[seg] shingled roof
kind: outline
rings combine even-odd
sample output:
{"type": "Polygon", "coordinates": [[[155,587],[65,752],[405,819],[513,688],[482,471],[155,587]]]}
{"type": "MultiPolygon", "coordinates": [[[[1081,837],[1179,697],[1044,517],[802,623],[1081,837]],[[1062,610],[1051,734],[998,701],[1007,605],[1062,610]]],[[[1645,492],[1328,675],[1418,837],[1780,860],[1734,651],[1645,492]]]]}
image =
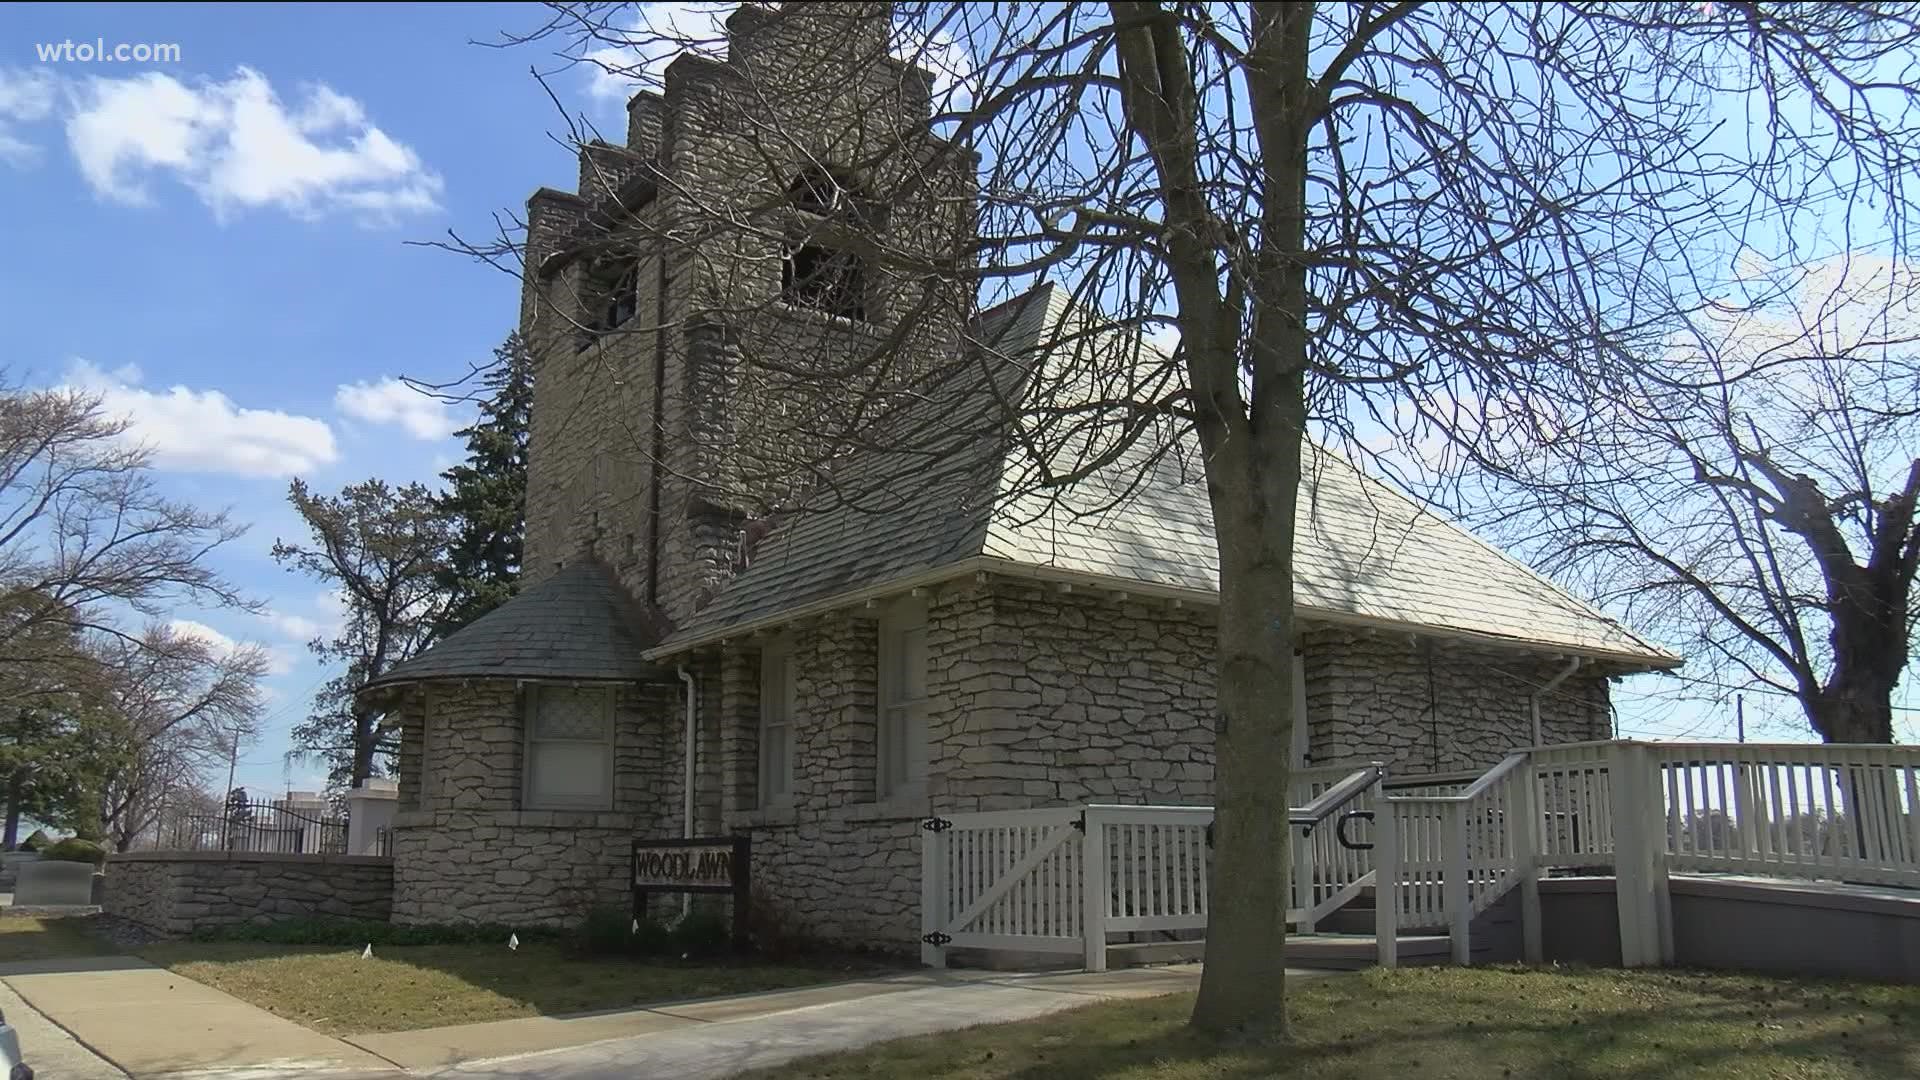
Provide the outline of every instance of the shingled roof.
{"type": "Polygon", "coordinates": [[[584,557],[565,566],[418,655],[393,667],[365,687],[369,690],[431,680],[482,678],[625,682],[671,680],[672,672],[644,660],[642,654],[661,637],[639,606],[602,563],[584,557]]]}
{"type": "MultiPolygon", "coordinates": [[[[1191,596],[1201,603],[1218,594],[1218,557],[1200,457],[1190,440],[1156,456],[1145,443],[1080,484],[1045,496],[1023,493],[1024,455],[984,439],[979,451],[937,477],[906,475],[866,506],[799,514],[760,545],[750,566],[652,652],[656,657],[893,589],[980,571],[1085,582],[1114,589],[1191,596]]],[[[1390,627],[1611,660],[1624,669],[1669,668],[1680,661],[1460,527],[1443,520],[1330,451],[1310,447],[1303,465],[1295,553],[1297,611],[1307,620],[1390,627]]],[[[1022,299],[987,314],[971,336],[1011,355],[1045,348],[1059,336],[1050,330],[1069,310],[1064,292],[1044,285],[1022,299]]]]}

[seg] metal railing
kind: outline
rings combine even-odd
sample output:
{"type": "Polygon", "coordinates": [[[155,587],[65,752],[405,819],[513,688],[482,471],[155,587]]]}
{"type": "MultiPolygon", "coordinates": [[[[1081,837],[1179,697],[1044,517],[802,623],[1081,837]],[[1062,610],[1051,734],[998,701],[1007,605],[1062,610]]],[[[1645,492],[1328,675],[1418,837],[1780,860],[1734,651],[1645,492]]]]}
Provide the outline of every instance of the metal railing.
{"type": "Polygon", "coordinates": [[[315,814],[276,804],[235,803],[218,813],[191,813],[177,816],[156,836],[154,847],[160,850],[195,851],[224,851],[289,854],[339,854],[347,851],[347,820],[343,817],[315,814]]]}

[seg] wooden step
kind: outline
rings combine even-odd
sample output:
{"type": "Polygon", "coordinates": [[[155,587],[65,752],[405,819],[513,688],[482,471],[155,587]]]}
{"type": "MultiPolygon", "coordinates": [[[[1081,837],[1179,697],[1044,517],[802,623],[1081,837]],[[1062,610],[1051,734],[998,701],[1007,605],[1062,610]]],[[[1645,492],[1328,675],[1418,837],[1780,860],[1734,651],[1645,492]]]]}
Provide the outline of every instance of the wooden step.
{"type": "MultiPolygon", "coordinates": [[[[1287,964],[1308,968],[1350,970],[1374,966],[1377,958],[1376,938],[1370,934],[1315,933],[1308,935],[1289,935],[1286,945],[1287,964]]],[[[1126,943],[1107,946],[1109,968],[1158,964],[1196,962],[1204,959],[1205,945],[1204,941],[1126,943]]],[[[1399,936],[1397,953],[1401,965],[1432,965],[1449,963],[1451,956],[1450,938],[1443,933],[1399,936]]]]}

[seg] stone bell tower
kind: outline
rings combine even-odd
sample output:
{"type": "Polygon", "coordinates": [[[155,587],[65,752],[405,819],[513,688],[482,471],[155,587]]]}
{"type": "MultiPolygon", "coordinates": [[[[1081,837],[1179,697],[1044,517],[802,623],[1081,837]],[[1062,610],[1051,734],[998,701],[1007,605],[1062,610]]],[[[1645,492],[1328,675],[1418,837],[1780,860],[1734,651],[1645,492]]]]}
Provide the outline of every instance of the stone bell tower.
{"type": "Polygon", "coordinates": [[[588,553],[609,564],[631,592],[674,621],[698,609],[731,576],[750,520],[799,496],[841,445],[853,408],[954,361],[970,303],[953,273],[972,242],[974,157],[931,130],[931,76],[890,54],[892,5],[869,3],[742,4],[726,21],[724,55],[685,52],[666,67],[661,94],[643,90],[631,100],[625,146],[596,141],[582,147],[576,193],[542,189],[529,198],[521,330],[536,358],[525,571],[531,581],[588,553]]]}

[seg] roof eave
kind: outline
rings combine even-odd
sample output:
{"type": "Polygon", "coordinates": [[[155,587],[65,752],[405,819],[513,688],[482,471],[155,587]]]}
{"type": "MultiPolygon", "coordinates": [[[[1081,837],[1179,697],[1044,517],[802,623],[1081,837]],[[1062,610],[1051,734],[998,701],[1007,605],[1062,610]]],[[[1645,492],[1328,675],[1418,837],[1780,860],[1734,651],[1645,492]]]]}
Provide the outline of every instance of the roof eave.
{"type": "MultiPolygon", "coordinates": [[[[1086,587],[1106,592],[1216,606],[1219,598],[1216,590],[1173,586],[986,556],[975,556],[875,585],[837,594],[779,612],[661,644],[642,653],[644,660],[657,661],[729,640],[762,633],[796,621],[841,610],[854,605],[980,573],[1086,587]]],[[[1629,672],[1671,670],[1681,666],[1685,659],[1659,649],[1641,652],[1601,648],[1375,617],[1310,605],[1296,605],[1296,616],[1324,623],[1406,633],[1441,639],[1619,664],[1629,672]]]]}

